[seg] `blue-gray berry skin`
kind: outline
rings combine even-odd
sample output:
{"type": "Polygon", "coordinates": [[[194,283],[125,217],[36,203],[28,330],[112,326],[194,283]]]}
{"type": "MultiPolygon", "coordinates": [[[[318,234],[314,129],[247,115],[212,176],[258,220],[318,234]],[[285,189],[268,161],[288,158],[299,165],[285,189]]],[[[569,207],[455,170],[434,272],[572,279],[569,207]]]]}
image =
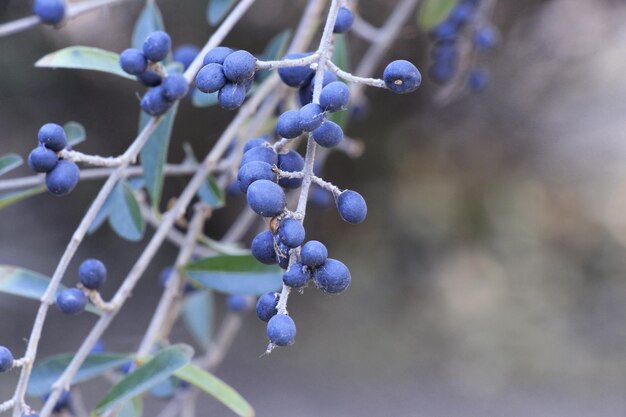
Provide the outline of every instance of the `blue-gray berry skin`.
{"type": "Polygon", "coordinates": [[[64,20],[66,9],[64,0],[35,0],[33,3],[33,13],[38,16],[41,21],[46,24],[55,25],[64,20]]]}
{"type": "Polygon", "coordinates": [[[145,40],[142,47],[144,55],[147,59],[153,62],[158,62],[164,60],[167,56],[171,48],[171,38],[165,31],[154,31],[145,40]]]}
{"type": "Polygon", "coordinates": [[[305,230],[303,226],[300,221],[290,218],[285,218],[280,224],[278,230],[278,234],[280,238],[284,244],[291,248],[295,248],[299,246],[304,242],[305,236],[305,230]]]}
{"type": "MultiPolygon", "coordinates": [[[[278,69],[278,73],[282,81],[289,86],[294,87],[300,87],[308,83],[314,74],[314,71],[307,64],[306,66],[302,66],[281,68],[278,69]]],[[[313,53],[296,53],[288,54],[282,58],[284,59],[297,59],[304,58],[311,55],[313,53]]]]}
{"type": "Polygon", "coordinates": [[[478,29],[477,30],[474,36],[474,42],[477,47],[481,49],[490,49],[494,47],[497,43],[498,35],[494,28],[490,26],[485,26],[478,29]]]}
{"type": "Polygon", "coordinates": [[[335,112],[344,108],[348,104],[350,96],[350,92],[348,87],[344,82],[334,81],[322,88],[319,101],[320,101],[320,105],[323,110],[331,112],[335,112]]]}
{"type": "Polygon", "coordinates": [[[260,161],[265,162],[272,166],[278,164],[278,156],[276,152],[273,148],[266,146],[257,146],[250,149],[243,154],[241,161],[241,166],[254,161],[260,161]]]}
{"type": "Polygon", "coordinates": [[[293,139],[301,135],[303,131],[301,124],[300,114],[298,110],[288,110],[280,115],[277,120],[275,132],[280,136],[287,139],[293,139]]]}
{"type": "Polygon", "coordinates": [[[336,259],[328,258],[323,264],[314,270],[313,274],[313,278],[316,286],[326,292],[333,294],[343,292],[350,285],[351,277],[350,273],[346,265],[336,259]]]}
{"type": "Polygon", "coordinates": [[[229,309],[234,312],[243,312],[249,310],[251,306],[251,304],[248,296],[242,295],[229,295],[227,299],[227,305],[229,309]]]}
{"type": "Polygon", "coordinates": [[[144,94],[140,102],[140,106],[143,111],[148,114],[152,116],[158,116],[164,114],[172,106],[172,102],[166,99],[164,95],[164,91],[162,86],[158,86],[150,89],[144,94]]]}
{"type": "Polygon", "coordinates": [[[328,256],[328,251],[324,244],[318,241],[314,240],[306,242],[302,247],[301,250],[301,263],[312,268],[316,267],[323,264],[326,260],[328,256]]]}
{"type": "Polygon", "coordinates": [[[224,73],[227,79],[235,83],[242,83],[247,80],[251,80],[254,75],[256,62],[257,59],[250,53],[244,50],[240,50],[230,54],[224,59],[223,68],[224,73]]]}
{"type": "Polygon", "coordinates": [[[259,138],[254,138],[247,141],[244,146],[243,148],[243,152],[244,154],[249,150],[256,147],[268,145],[267,138],[265,137],[257,137],[259,138]]]}
{"type": "Polygon", "coordinates": [[[339,125],[329,120],[325,120],[319,127],[311,132],[313,138],[321,147],[331,148],[336,146],[340,143],[343,138],[343,131],[339,125]]]}
{"type": "Polygon", "coordinates": [[[352,26],[354,22],[354,16],[350,9],[346,7],[340,7],[337,16],[333,30],[334,33],[344,33],[348,31],[352,26]]]}
{"type": "Polygon", "coordinates": [[[133,75],[139,75],[145,72],[148,66],[148,62],[142,51],[134,48],[128,48],[121,53],[119,60],[121,68],[127,73],[133,75]]]}
{"type": "Polygon", "coordinates": [[[414,91],[418,88],[421,82],[421,75],[417,68],[410,62],[405,60],[397,60],[390,63],[384,70],[383,77],[385,83],[388,89],[396,93],[402,94],[414,91]]]}
{"type": "Polygon", "coordinates": [[[174,49],[173,54],[173,60],[182,64],[185,70],[190,66],[197,56],[201,50],[197,46],[190,44],[183,44],[174,49]]]}
{"type": "Polygon", "coordinates": [[[247,201],[250,208],[258,214],[264,217],[273,217],[283,212],[286,206],[286,202],[285,193],[279,185],[271,181],[262,179],[254,182],[248,187],[247,194],[247,201]]]}
{"type": "Polygon", "coordinates": [[[324,120],[324,112],[320,105],[316,103],[310,103],[305,105],[299,110],[300,126],[302,130],[306,132],[310,132],[316,129],[321,125],[324,120]]]}
{"type": "Polygon", "coordinates": [[[271,265],[277,263],[276,257],[276,253],[274,247],[274,237],[270,231],[265,231],[258,234],[253,240],[251,246],[251,251],[253,256],[260,262],[264,264],[271,265]]]}
{"type": "Polygon", "coordinates": [[[97,259],[87,259],[80,264],[79,271],[79,280],[83,286],[89,289],[98,289],[106,282],[107,272],[105,265],[97,259]]]}
{"type": "Polygon", "coordinates": [[[246,94],[246,90],[244,84],[237,84],[228,82],[219,90],[218,97],[218,102],[221,107],[226,110],[234,110],[240,107],[243,103],[245,99],[246,94]]]}
{"type": "MultiPolygon", "coordinates": [[[[299,89],[299,99],[302,106],[312,102],[314,87],[315,80],[313,76],[310,81],[299,89]]],[[[333,82],[337,81],[337,77],[332,71],[326,70],[324,73],[322,87],[324,87],[329,84],[333,82]]]]}
{"type": "Polygon", "coordinates": [[[159,86],[162,82],[162,78],[159,74],[149,69],[144,72],[140,74],[136,77],[139,82],[144,85],[148,87],[154,87],[159,86]]]}
{"type": "Polygon", "coordinates": [[[283,275],[283,283],[288,286],[296,288],[300,288],[305,286],[312,277],[310,269],[301,263],[293,263],[283,275]]]}
{"type": "Polygon", "coordinates": [[[87,302],[87,298],[81,290],[77,288],[69,288],[60,292],[57,296],[56,300],[56,304],[60,311],[66,314],[71,315],[75,315],[81,313],[85,309],[87,302]]]}
{"type": "Polygon", "coordinates": [[[274,316],[277,314],[277,309],[276,309],[279,298],[278,294],[273,292],[269,292],[259,297],[256,306],[256,312],[259,319],[266,322],[270,320],[274,316]]]}
{"type": "Polygon", "coordinates": [[[169,74],[163,81],[161,86],[163,89],[163,94],[166,99],[170,101],[180,100],[186,96],[189,90],[189,86],[185,77],[181,74],[169,74]]]}
{"type": "Polygon", "coordinates": [[[285,314],[277,314],[270,319],[267,326],[267,336],[271,343],[278,346],[287,346],[292,344],[295,342],[296,330],[295,324],[291,317],[285,314]]]}
{"type": "Polygon", "coordinates": [[[273,170],[271,165],[262,161],[252,161],[244,165],[239,169],[237,179],[241,192],[246,193],[249,186],[255,181],[263,179],[276,182],[277,178],[277,174],[273,170]]]}
{"type": "Polygon", "coordinates": [[[275,241],[276,259],[279,267],[286,270],[288,268],[291,248],[282,242],[280,239],[276,238],[275,241]]]}
{"type": "Polygon", "coordinates": [[[52,170],[56,166],[58,162],[58,158],[55,152],[43,146],[39,146],[32,150],[28,157],[27,161],[28,165],[33,171],[42,173],[46,173],[52,170]]]}
{"type": "Polygon", "coordinates": [[[9,370],[13,367],[14,357],[11,351],[7,348],[3,346],[0,346],[0,372],[5,372],[9,370]]]}
{"type": "Polygon", "coordinates": [[[489,79],[488,74],[485,70],[475,69],[468,74],[467,83],[471,91],[476,92],[481,92],[487,87],[489,79]]]}
{"type": "MultiPolygon", "coordinates": [[[[278,154],[278,163],[277,165],[280,170],[287,172],[300,172],[304,169],[305,162],[302,156],[297,152],[293,150],[290,150],[285,153],[278,154]]],[[[277,182],[281,186],[288,189],[295,189],[300,187],[302,183],[302,178],[282,178],[277,182]]]]}
{"type": "Polygon", "coordinates": [[[59,160],[56,166],[51,171],[46,174],[45,183],[49,192],[57,196],[62,196],[70,193],[78,183],[80,175],[80,171],[78,167],[74,162],[66,160],[59,160]]]}
{"type": "Polygon", "coordinates": [[[203,59],[203,64],[206,65],[212,63],[216,63],[222,65],[227,57],[228,56],[235,51],[230,48],[221,46],[213,49],[207,53],[203,59]]]}
{"type": "Polygon", "coordinates": [[[349,223],[356,224],[363,222],[365,220],[367,213],[367,205],[363,197],[357,192],[350,190],[345,190],[337,197],[337,208],[342,219],[349,223]]]}
{"type": "Polygon", "coordinates": [[[211,63],[202,67],[197,74],[195,80],[196,87],[201,91],[205,93],[212,93],[220,90],[226,84],[227,80],[223,72],[222,65],[217,63],[211,63]]]}
{"type": "Polygon", "coordinates": [[[106,348],[105,343],[101,340],[97,340],[90,352],[90,354],[102,354],[106,352],[106,348]]]}
{"type": "Polygon", "coordinates": [[[45,123],[40,129],[38,133],[38,141],[46,147],[56,152],[59,152],[67,146],[67,139],[66,134],[62,126],[54,123],[45,123]]]}

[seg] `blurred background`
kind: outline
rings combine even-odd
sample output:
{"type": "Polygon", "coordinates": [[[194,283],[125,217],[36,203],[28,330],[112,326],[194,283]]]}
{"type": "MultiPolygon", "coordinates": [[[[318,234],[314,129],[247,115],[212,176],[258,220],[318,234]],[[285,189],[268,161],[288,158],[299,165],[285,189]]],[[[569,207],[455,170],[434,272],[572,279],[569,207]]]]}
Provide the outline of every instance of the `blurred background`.
{"type": "MultiPolygon", "coordinates": [[[[309,209],[306,234],[327,244],[331,255],[349,265],[354,280],[348,292],[333,297],[312,289],[290,298],[289,310],[298,325],[297,344],[264,357],[266,326],[249,313],[232,349],[216,374],[237,388],[257,409],[257,416],[415,416],[424,417],[483,416],[624,416],[626,412],[626,155],[626,2],[614,0],[530,0],[522,2],[499,1],[492,22],[501,30],[501,45],[479,62],[491,72],[490,86],[480,94],[463,95],[443,108],[432,100],[440,87],[426,79],[417,93],[400,96],[369,88],[367,116],[350,124],[345,133],[366,143],[363,157],[353,160],[338,152],[329,158],[325,177],[341,187],[359,190],[369,203],[368,220],[358,227],[342,222],[334,209],[309,209]]],[[[37,129],[45,122],[79,121],[87,128],[88,140],[78,149],[89,154],[116,155],[124,151],[137,131],[139,85],[98,73],[34,68],[32,64],[44,54],[72,44],[90,45],[119,52],[129,46],[132,26],[144,2],[134,0],[82,17],[59,31],[41,27],[0,40],[0,141],[3,153],[14,152],[26,157],[36,142],[37,129]]],[[[2,210],[0,225],[0,263],[19,265],[50,275],[100,183],[83,181],[71,196],[59,199],[43,194],[2,210]]],[[[160,295],[158,272],[176,258],[175,248],[166,243],[104,339],[110,351],[135,351],[160,295]]],[[[225,44],[259,53],[276,33],[297,23],[305,0],[258,0],[225,44]]],[[[110,280],[103,293],[110,297],[152,234],[139,243],[124,242],[105,226],[83,244],[64,281],[73,283],[78,264],[86,257],[98,257],[108,265],[110,280]]],[[[183,102],[175,126],[169,161],[183,160],[182,142],[189,141],[199,156],[207,152],[234,114],[216,108],[200,109],[183,102]]],[[[185,43],[203,44],[213,30],[205,22],[206,1],[158,0],[175,46],[185,43]]],[[[93,316],[64,317],[53,308],[47,322],[39,357],[75,350],[94,322],[93,316]]],[[[0,342],[18,353],[23,351],[38,304],[0,294],[0,342]]],[[[380,65],[379,74],[391,59],[408,58],[425,71],[428,65],[428,37],[418,31],[412,17],[380,65]]],[[[219,238],[244,204],[232,196],[206,227],[208,235],[219,238]]],[[[360,14],[377,26],[383,22],[396,1],[370,0],[359,2],[360,14]]],[[[0,23],[29,14],[29,1],[0,0],[0,23]]],[[[9,398],[17,380],[16,370],[0,378],[0,399],[9,398]]],[[[207,397],[199,408],[205,415],[228,416],[230,412],[207,397]]],[[[352,63],[357,62],[367,46],[361,39],[348,35],[352,63]]],[[[104,385],[94,381],[84,391],[88,404],[94,405],[104,385]]],[[[180,178],[167,180],[166,199],[180,191],[186,181],[180,178]]],[[[154,399],[144,414],[156,413],[164,404],[154,399]]],[[[173,339],[189,341],[187,333],[179,326],[173,339]]],[[[13,175],[29,175],[28,167],[13,175]]]]}

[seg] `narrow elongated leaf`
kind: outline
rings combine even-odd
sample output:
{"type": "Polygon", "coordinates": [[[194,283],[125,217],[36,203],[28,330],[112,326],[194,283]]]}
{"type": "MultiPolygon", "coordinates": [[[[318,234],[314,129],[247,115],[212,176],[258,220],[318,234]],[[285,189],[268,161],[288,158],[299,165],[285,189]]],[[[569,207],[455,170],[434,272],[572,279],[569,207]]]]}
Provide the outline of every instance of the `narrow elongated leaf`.
{"type": "Polygon", "coordinates": [[[255,412],[251,405],[233,388],[215,376],[191,364],[189,364],[176,371],[173,375],[193,385],[216,399],[241,417],[253,417],[255,412]]]}
{"type": "Polygon", "coordinates": [[[110,212],[110,206],[111,202],[112,194],[109,194],[102,206],[100,208],[94,219],[88,229],[87,234],[91,234],[98,230],[102,225],[108,219],[110,212]]]}
{"type": "Polygon", "coordinates": [[[82,142],[86,139],[86,131],[84,127],[79,123],[74,121],[70,121],[63,126],[66,134],[68,143],[70,146],[74,146],[82,142]]]}
{"type": "MultiPolygon", "coordinates": [[[[68,353],[53,356],[35,364],[29,382],[27,389],[27,394],[31,396],[42,396],[49,392],[52,385],[61,375],[74,357],[74,353],[68,353]]],[[[125,363],[129,360],[130,356],[121,354],[103,353],[97,354],[90,354],[81,366],[70,384],[75,385],[90,380],[118,367],[125,363]]]]}
{"type": "Polygon", "coordinates": [[[214,306],[213,295],[211,291],[198,291],[189,295],[185,300],[183,307],[183,318],[186,326],[198,344],[206,348],[210,345],[213,323],[213,316],[214,306]]]}
{"type": "Polygon", "coordinates": [[[119,417],[141,417],[143,413],[143,402],[141,396],[137,396],[126,402],[122,405],[119,415],[119,417]]]}
{"type": "Polygon", "coordinates": [[[153,386],[150,390],[150,395],[156,398],[165,399],[171,398],[175,394],[177,387],[177,381],[172,377],[170,377],[153,386]]]}
{"type": "Polygon", "coordinates": [[[90,70],[104,72],[129,79],[134,79],[134,77],[124,72],[119,65],[119,55],[115,53],[98,48],[83,46],[72,46],[57,51],[44,56],[35,63],[35,67],[65,68],[90,70]]]}
{"type": "Polygon", "coordinates": [[[221,22],[227,14],[237,1],[238,0],[209,0],[207,11],[207,20],[210,25],[214,26],[221,22]]]}
{"type": "Polygon", "coordinates": [[[146,2],[146,4],[139,16],[135,24],[132,37],[132,47],[134,48],[141,49],[144,41],[149,34],[158,30],[164,30],[164,25],[162,15],[155,1],[151,0],[146,2]]]}
{"type": "Polygon", "coordinates": [[[14,169],[23,164],[23,159],[19,155],[14,153],[11,153],[0,156],[0,176],[14,169]]]}
{"type": "Polygon", "coordinates": [[[193,350],[189,346],[181,345],[175,345],[164,349],[159,352],[151,359],[123,378],[115,385],[111,389],[98,404],[94,413],[99,414],[116,406],[122,404],[126,401],[146,391],[155,386],[169,377],[176,371],[188,364],[193,354],[193,350]]]}
{"type": "Polygon", "coordinates": [[[418,15],[417,19],[419,28],[424,31],[428,31],[444,21],[458,2],[458,0],[424,0],[418,11],[418,15]]]}
{"type": "Polygon", "coordinates": [[[18,202],[29,197],[42,193],[47,190],[45,186],[42,185],[31,188],[23,190],[15,191],[8,192],[0,194],[0,210],[10,205],[18,202]]]}
{"type": "Polygon", "coordinates": [[[130,241],[137,241],[142,238],[145,230],[145,221],[142,215],[137,201],[132,188],[126,181],[120,181],[113,190],[110,197],[109,218],[110,227],[121,237],[130,241]]]}
{"type": "Polygon", "coordinates": [[[350,72],[349,51],[347,40],[347,36],[341,34],[335,36],[335,49],[333,53],[332,61],[340,68],[345,71],[350,72]]]}
{"type": "Polygon", "coordinates": [[[282,284],[282,276],[281,271],[278,267],[261,264],[252,255],[239,255],[235,256],[221,255],[216,257],[206,258],[189,264],[183,268],[191,280],[203,287],[230,294],[251,295],[260,295],[269,291],[274,291],[280,288],[282,284]]]}
{"type": "Polygon", "coordinates": [[[212,106],[216,105],[218,102],[218,92],[208,94],[201,91],[196,88],[192,92],[191,101],[192,99],[192,105],[200,108],[212,106]]]}

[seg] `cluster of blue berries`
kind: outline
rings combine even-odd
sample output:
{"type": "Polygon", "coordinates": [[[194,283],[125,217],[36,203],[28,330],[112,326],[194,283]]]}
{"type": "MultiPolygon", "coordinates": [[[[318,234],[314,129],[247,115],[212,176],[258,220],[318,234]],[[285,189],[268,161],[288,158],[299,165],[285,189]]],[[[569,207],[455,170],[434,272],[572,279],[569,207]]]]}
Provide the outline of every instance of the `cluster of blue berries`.
{"type": "Polygon", "coordinates": [[[65,0],[34,0],[32,9],[34,13],[44,24],[57,25],[64,20],[66,12],[65,0]]]}
{"type": "MultiPolygon", "coordinates": [[[[105,265],[100,261],[96,259],[87,259],[80,265],[78,273],[80,284],[88,290],[97,290],[106,282],[107,272],[105,265]]],[[[58,293],[56,300],[56,304],[60,311],[69,315],[76,315],[82,312],[86,308],[88,299],[83,290],[79,288],[67,288],[58,293]]]]}
{"type": "Polygon", "coordinates": [[[56,154],[67,147],[67,139],[66,134],[62,126],[52,123],[47,123],[42,126],[38,133],[38,140],[39,144],[28,156],[27,163],[32,170],[39,173],[46,173],[45,183],[49,192],[57,196],[62,196],[71,192],[79,182],[80,172],[78,167],[74,162],[60,158],[56,154]]]}

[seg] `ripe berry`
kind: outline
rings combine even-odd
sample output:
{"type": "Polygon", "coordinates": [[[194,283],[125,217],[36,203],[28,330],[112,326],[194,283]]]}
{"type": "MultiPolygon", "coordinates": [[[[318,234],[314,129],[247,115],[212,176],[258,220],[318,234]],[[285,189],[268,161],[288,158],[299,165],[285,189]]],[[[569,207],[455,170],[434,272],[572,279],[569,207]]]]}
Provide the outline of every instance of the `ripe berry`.
{"type": "Polygon", "coordinates": [[[190,44],[185,44],[177,47],[173,52],[173,59],[174,61],[182,63],[185,70],[190,66],[197,56],[201,50],[197,46],[190,44]]]}
{"type": "Polygon", "coordinates": [[[64,19],[65,15],[65,0],[35,0],[33,3],[33,13],[38,16],[40,20],[44,23],[48,24],[55,25],[59,23],[64,19]]]}
{"type": "Polygon", "coordinates": [[[313,240],[306,243],[302,246],[300,255],[301,257],[301,263],[310,267],[313,268],[323,264],[326,260],[328,256],[328,251],[324,244],[318,241],[313,240]]]}
{"type": "Polygon", "coordinates": [[[347,222],[354,224],[358,224],[365,220],[367,213],[367,206],[363,197],[357,192],[349,190],[345,190],[337,197],[337,207],[341,218],[347,222]]]}
{"type": "Polygon", "coordinates": [[[243,148],[243,152],[244,154],[249,150],[255,147],[264,146],[268,144],[268,143],[265,137],[257,137],[259,138],[254,138],[247,141],[244,146],[243,148]]]}
{"type": "Polygon", "coordinates": [[[251,306],[251,304],[248,296],[240,295],[230,295],[227,299],[227,305],[230,310],[236,312],[242,312],[248,310],[251,306]]]}
{"type": "MultiPolygon", "coordinates": [[[[312,102],[314,87],[314,77],[312,77],[310,81],[299,89],[299,101],[302,106],[312,102]]],[[[337,77],[332,71],[326,70],[324,73],[322,88],[333,82],[337,81],[337,77]]]]}
{"type": "Polygon", "coordinates": [[[96,259],[88,259],[81,263],[79,270],[79,278],[82,285],[89,289],[97,289],[103,285],[106,280],[107,272],[105,265],[100,261],[96,259]]]}
{"type": "Polygon", "coordinates": [[[189,88],[187,81],[182,74],[171,74],[166,77],[162,82],[163,94],[166,99],[171,101],[180,100],[186,96],[189,88]]]}
{"type": "Polygon", "coordinates": [[[164,114],[171,107],[172,103],[164,97],[164,90],[162,86],[158,86],[150,89],[144,94],[140,102],[140,106],[143,111],[152,116],[158,116],[164,114]]]}
{"type": "Polygon", "coordinates": [[[485,26],[478,29],[477,30],[474,36],[474,42],[476,46],[481,49],[490,49],[494,47],[497,43],[498,37],[497,33],[493,27],[489,26],[485,26]]]}
{"type": "Polygon", "coordinates": [[[245,99],[246,94],[246,90],[244,84],[237,84],[228,82],[219,90],[218,97],[218,101],[220,105],[223,109],[230,110],[234,110],[240,107],[243,103],[245,99]]]}
{"type": "Polygon", "coordinates": [[[469,4],[465,3],[461,3],[454,7],[454,8],[450,14],[449,20],[456,23],[457,25],[461,25],[467,23],[471,19],[473,12],[473,7],[469,4]]]}
{"type": "Polygon", "coordinates": [[[343,132],[340,126],[332,121],[326,120],[321,125],[321,126],[311,132],[312,137],[319,145],[323,147],[330,148],[335,146],[339,144],[343,138],[343,132]]]}
{"type": "Polygon", "coordinates": [[[312,184],[310,191],[309,200],[311,203],[313,205],[320,208],[327,208],[334,204],[334,199],[332,194],[316,184],[312,184]]]}
{"type": "Polygon", "coordinates": [[[139,50],[134,48],[128,48],[121,53],[119,60],[121,68],[127,73],[134,75],[139,75],[145,72],[149,63],[143,53],[139,50]]]}
{"type": "Polygon", "coordinates": [[[234,50],[230,48],[221,46],[213,49],[206,54],[203,60],[203,64],[206,65],[212,63],[216,63],[222,65],[224,62],[227,56],[234,52],[234,50]]]}
{"type": "Polygon", "coordinates": [[[320,105],[315,103],[310,103],[305,105],[299,110],[300,126],[302,130],[306,132],[310,132],[316,129],[321,125],[324,120],[324,112],[320,105]]]}
{"type": "Polygon", "coordinates": [[[142,84],[148,87],[152,87],[159,86],[162,82],[162,76],[157,73],[153,71],[148,69],[144,73],[137,75],[137,80],[142,84]]]}
{"type": "Polygon", "coordinates": [[[287,218],[281,222],[278,230],[278,234],[283,243],[290,248],[295,248],[299,246],[304,242],[305,236],[305,230],[302,224],[298,220],[287,218]]]}
{"type": "Polygon", "coordinates": [[[264,217],[273,217],[283,212],[286,206],[285,193],[279,185],[271,181],[262,179],[252,183],[248,188],[247,195],[247,201],[250,208],[258,214],[264,217]]]}
{"type": "Polygon", "coordinates": [[[278,164],[278,156],[276,152],[272,147],[266,146],[257,146],[259,147],[254,147],[245,152],[241,160],[241,166],[245,165],[250,162],[256,161],[260,161],[265,162],[272,166],[278,164]]]}
{"type": "Polygon", "coordinates": [[[390,63],[384,70],[383,78],[387,88],[396,93],[402,94],[411,92],[417,89],[421,82],[421,75],[417,68],[411,63],[405,60],[397,60],[390,63]]]}
{"type": "Polygon", "coordinates": [[[487,72],[483,70],[477,69],[473,69],[468,75],[467,83],[470,89],[474,92],[479,92],[484,90],[487,86],[489,78],[487,72]]]}
{"type": "Polygon", "coordinates": [[[27,162],[29,166],[33,171],[38,172],[44,172],[46,173],[52,170],[56,166],[58,162],[58,158],[55,152],[43,146],[39,146],[32,150],[28,157],[27,162]]]}
{"type": "Polygon", "coordinates": [[[348,104],[350,93],[348,86],[342,82],[337,81],[329,83],[321,91],[319,102],[323,110],[331,112],[335,112],[344,108],[348,104]]]}
{"type": "Polygon", "coordinates": [[[63,127],[57,124],[51,123],[45,123],[40,129],[38,133],[38,139],[41,144],[50,149],[56,152],[59,152],[67,146],[67,138],[63,127]]]}
{"type": "Polygon", "coordinates": [[[274,245],[274,237],[270,231],[265,231],[258,234],[253,240],[251,246],[251,251],[253,256],[261,263],[269,265],[277,263],[276,256],[274,245]]]}
{"type": "Polygon", "coordinates": [[[80,171],[78,167],[74,162],[67,160],[59,160],[56,166],[49,172],[46,175],[45,181],[48,191],[57,196],[62,196],[71,192],[78,183],[80,175],[80,171]]]}
{"type": "MultiPolygon", "coordinates": [[[[278,73],[282,81],[289,86],[294,87],[299,87],[308,83],[315,72],[308,65],[303,66],[280,68],[278,69],[278,73]]],[[[313,53],[292,53],[283,57],[283,59],[300,59],[311,55],[313,53]]]]}
{"type": "Polygon", "coordinates": [[[90,354],[101,354],[106,352],[106,348],[105,344],[101,340],[97,340],[90,352],[90,354]]]}
{"type": "Polygon", "coordinates": [[[256,312],[259,319],[266,322],[270,320],[274,316],[277,314],[277,307],[279,296],[273,292],[269,292],[259,297],[256,306],[256,312]]]}
{"type": "Polygon", "coordinates": [[[348,8],[344,7],[340,7],[337,15],[333,31],[335,33],[344,33],[348,31],[352,27],[354,20],[354,16],[352,12],[348,8]]]}
{"type": "MultiPolygon", "coordinates": [[[[305,162],[302,156],[297,151],[290,150],[285,153],[278,154],[278,163],[277,165],[280,170],[287,172],[300,172],[304,168],[305,162]]],[[[293,189],[300,187],[302,183],[302,178],[281,178],[277,183],[284,188],[293,189]]]]}
{"type": "Polygon", "coordinates": [[[307,267],[300,263],[293,263],[289,268],[283,275],[283,283],[288,286],[298,288],[305,286],[311,277],[311,271],[307,267]]]}
{"type": "Polygon", "coordinates": [[[11,351],[7,348],[3,346],[0,346],[0,372],[5,372],[9,370],[13,367],[14,357],[11,351]]]}
{"type": "Polygon", "coordinates": [[[71,315],[75,315],[81,313],[85,309],[87,302],[87,298],[81,290],[77,288],[69,288],[64,290],[59,293],[56,299],[56,303],[59,310],[66,314],[71,315]]]}
{"type": "Polygon", "coordinates": [[[275,243],[276,259],[279,266],[283,269],[287,269],[289,264],[290,252],[291,248],[286,245],[279,239],[275,239],[275,243]]]}
{"type": "Polygon", "coordinates": [[[201,91],[207,93],[212,93],[221,89],[227,82],[223,72],[222,65],[215,63],[210,63],[201,68],[197,74],[195,80],[196,87],[201,91]]]}
{"type": "Polygon", "coordinates": [[[271,165],[262,161],[252,161],[242,166],[239,170],[237,178],[241,192],[246,193],[249,186],[254,182],[262,179],[276,182],[277,175],[273,170],[271,165]]]}
{"type": "Polygon", "coordinates": [[[223,70],[226,78],[235,83],[241,83],[252,78],[255,72],[256,58],[248,52],[244,50],[240,50],[230,54],[224,59],[223,66],[223,70]]]}
{"type": "Polygon", "coordinates": [[[457,38],[458,34],[458,25],[454,22],[450,20],[446,20],[438,25],[430,32],[430,36],[434,39],[438,40],[453,41],[457,38]]]}
{"type": "Polygon", "coordinates": [[[456,64],[445,62],[437,61],[430,66],[429,71],[429,75],[431,79],[435,82],[439,84],[446,84],[452,80],[456,72],[456,64]]]}
{"type": "Polygon", "coordinates": [[[285,314],[279,314],[281,315],[276,315],[269,320],[267,327],[267,335],[270,342],[278,346],[287,346],[294,343],[296,334],[296,327],[294,322],[291,317],[285,314]]]}
{"type": "Polygon", "coordinates": [[[303,130],[300,123],[300,114],[298,110],[289,110],[279,115],[276,125],[276,133],[280,136],[287,139],[293,139],[299,136],[303,133],[303,130]]]}
{"type": "Polygon", "coordinates": [[[331,258],[328,258],[323,264],[314,270],[313,274],[313,278],[317,287],[328,293],[339,293],[345,290],[350,285],[351,279],[350,273],[346,265],[339,261],[331,258]]]}
{"type": "Polygon", "coordinates": [[[143,44],[143,53],[147,59],[153,62],[158,62],[164,60],[167,56],[171,48],[171,38],[165,31],[154,31],[145,40],[143,44]]]}

